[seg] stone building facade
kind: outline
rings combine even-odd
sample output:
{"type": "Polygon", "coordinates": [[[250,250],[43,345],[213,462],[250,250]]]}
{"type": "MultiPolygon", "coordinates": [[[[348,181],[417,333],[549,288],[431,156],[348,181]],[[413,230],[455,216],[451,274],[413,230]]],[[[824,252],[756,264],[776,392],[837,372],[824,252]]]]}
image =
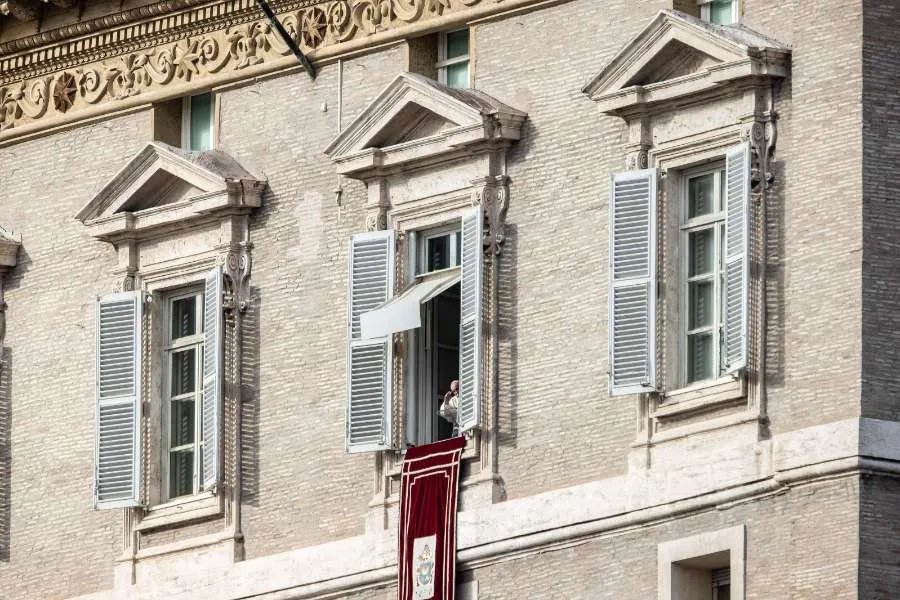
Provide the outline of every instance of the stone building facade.
{"type": "Polygon", "coordinates": [[[900,597],[898,486],[900,431],[897,377],[900,118],[900,13],[890,0],[824,0],[813,5],[775,0],[296,0],[271,3],[291,42],[287,43],[253,0],[0,1],[0,581],[5,599],[388,599],[396,596],[398,487],[403,448],[444,436],[430,399],[459,377],[465,436],[458,521],[457,598],[740,599],[900,597]],[[405,290],[414,297],[411,326],[361,316],[405,290]],[[421,287],[440,278],[446,286],[428,298],[421,287]],[[301,68],[292,42],[315,70],[301,68]]]}

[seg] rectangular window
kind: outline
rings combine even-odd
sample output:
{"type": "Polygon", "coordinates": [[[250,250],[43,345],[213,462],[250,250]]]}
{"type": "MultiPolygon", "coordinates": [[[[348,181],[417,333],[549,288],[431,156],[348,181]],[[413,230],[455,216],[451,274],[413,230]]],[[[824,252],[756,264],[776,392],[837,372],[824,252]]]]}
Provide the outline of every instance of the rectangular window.
{"type": "Polygon", "coordinates": [[[470,84],[469,57],[469,28],[439,34],[437,71],[439,81],[453,88],[468,88],[470,84]]]}
{"type": "Polygon", "coordinates": [[[183,149],[190,151],[206,151],[212,149],[213,111],[213,100],[211,92],[183,98],[182,145],[183,149]]]}
{"type": "MultiPolygon", "coordinates": [[[[459,380],[460,286],[457,278],[452,285],[422,305],[422,327],[415,331],[417,359],[414,363],[416,372],[415,384],[407,392],[409,410],[414,422],[410,423],[413,442],[419,444],[447,439],[457,433],[455,418],[455,402],[452,398],[451,382],[459,380]],[[445,410],[441,410],[447,398],[445,410]]],[[[461,233],[457,224],[453,228],[419,233],[419,245],[415,271],[420,275],[450,269],[458,269],[460,263],[461,233]]]]}
{"type": "Polygon", "coordinates": [[[702,19],[707,22],[719,25],[730,25],[738,22],[738,0],[701,0],[700,5],[702,19]]]}
{"type": "Polygon", "coordinates": [[[163,368],[164,376],[163,438],[164,442],[163,464],[165,496],[169,499],[196,494],[202,490],[203,457],[202,404],[202,392],[204,339],[203,294],[199,289],[170,294],[165,299],[165,340],[163,368]]]}
{"type": "Polygon", "coordinates": [[[724,270],[723,266],[725,227],[724,190],[724,167],[717,167],[686,175],[685,203],[684,210],[685,218],[681,227],[684,251],[682,296],[685,309],[682,327],[684,332],[685,384],[718,377],[722,372],[722,292],[724,285],[724,270]]]}

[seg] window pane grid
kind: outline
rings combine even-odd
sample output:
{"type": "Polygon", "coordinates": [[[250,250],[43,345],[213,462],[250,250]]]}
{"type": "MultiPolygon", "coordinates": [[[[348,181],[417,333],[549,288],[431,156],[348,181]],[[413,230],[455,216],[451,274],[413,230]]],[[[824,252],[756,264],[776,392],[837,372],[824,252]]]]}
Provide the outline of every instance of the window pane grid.
{"type": "Polygon", "coordinates": [[[683,323],[685,350],[684,370],[686,383],[717,377],[721,370],[721,327],[722,313],[721,300],[722,278],[722,245],[724,220],[722,187],[724,174],[720,168],[696,175],[686,179],[684,208],[685,222],[681,227],[684,236],[683,297],[684,314],[683,323]]]}
{"type": "Polygon", "coordinates": [[[164,409],[163,424],[164,429],[163,436],[167,448],[163,464],[168,484],[164,494],[168,500],[201,492],[200,475],[202,471],[202,385],[203,334],[202,329],[203,293],[197,292],[170,297],[166,304],[168,326],[166,332],[168,340],[164,365],[167,396],[164,409]],[[183,337],[174,337],[185,333],[190,334],[183,337]]]}

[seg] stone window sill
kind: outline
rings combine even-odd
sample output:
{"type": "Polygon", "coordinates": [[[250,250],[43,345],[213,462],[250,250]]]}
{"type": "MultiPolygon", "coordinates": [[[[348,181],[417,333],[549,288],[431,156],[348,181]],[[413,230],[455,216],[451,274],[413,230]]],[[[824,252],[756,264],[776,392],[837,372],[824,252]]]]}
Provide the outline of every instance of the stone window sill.
{"type": "Polygon", "coordinates": [[[214,493],[205,492],[192,496],[179,499],[152,507],[145,512],[143,518],[135,527],[135,531],[144,531],[184,524],[188,522],[219,516],[224,513],[220,496],[214,493]]]}
{"type": "Polygon", "coordinates": [[[729,376],[695,383],[680,389],[665,393],[659,405],[653,412],[653,417],[671,417],[710,409],[718,405],[727,403],[747,397],[746,379],[743,375],[735,377],[729,376]]]}

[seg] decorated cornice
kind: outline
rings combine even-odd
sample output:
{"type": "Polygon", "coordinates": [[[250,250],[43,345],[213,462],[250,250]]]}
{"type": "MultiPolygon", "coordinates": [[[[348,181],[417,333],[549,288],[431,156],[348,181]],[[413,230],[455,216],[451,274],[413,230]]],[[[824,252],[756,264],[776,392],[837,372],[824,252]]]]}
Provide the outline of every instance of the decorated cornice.
{"type": "MultiPolygon", "coordinates": [[[[290,50],[264,18],[254,0],[221,0],[96,31],[81,37],[56,42],[0,57],[0,141],[108,112],[122,110],[298,65],[290,50]]],[[[274,5],[280,20],[310,59],[315,61],[363,51],[367,48],[509,11],[562,0],[291,0],[274,5]]],[[[167,0],[166,7],[187,6],[194,0],[167,0]]],[[[144,7],[145,13],[154,14],[153,8],[144,7]]]]}

